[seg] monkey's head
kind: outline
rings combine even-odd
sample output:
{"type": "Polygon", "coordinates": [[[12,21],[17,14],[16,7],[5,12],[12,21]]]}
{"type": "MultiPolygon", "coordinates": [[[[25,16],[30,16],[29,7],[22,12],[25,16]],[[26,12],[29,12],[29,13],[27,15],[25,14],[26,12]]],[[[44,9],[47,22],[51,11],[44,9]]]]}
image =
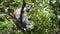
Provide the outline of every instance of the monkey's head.
{"type": "Polygon", "coordinates": [[[25,8],[24,6],[24,11],[30,12],[29,11],[31,6],[26,6],[25,8]]]}

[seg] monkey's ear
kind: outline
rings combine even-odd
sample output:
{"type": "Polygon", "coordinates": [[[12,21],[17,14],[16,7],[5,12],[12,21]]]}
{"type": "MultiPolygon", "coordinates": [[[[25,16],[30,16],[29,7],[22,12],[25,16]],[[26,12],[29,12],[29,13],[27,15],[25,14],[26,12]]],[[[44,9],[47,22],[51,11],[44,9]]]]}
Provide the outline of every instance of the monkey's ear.
{"type": "Polygon", "coordinates": [[[30,6],[26,6],[25,8],[24,6],[24,11],[29,12],[30,8],[30,6]]]}

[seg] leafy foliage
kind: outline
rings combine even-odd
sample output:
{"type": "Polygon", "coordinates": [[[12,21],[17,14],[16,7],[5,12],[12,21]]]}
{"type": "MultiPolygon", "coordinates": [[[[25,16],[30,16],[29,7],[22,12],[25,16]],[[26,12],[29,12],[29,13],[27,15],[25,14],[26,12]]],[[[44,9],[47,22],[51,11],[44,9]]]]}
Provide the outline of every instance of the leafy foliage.
{"type": "MultiPolygon", "coordinates": [[[[58,20],[60,19],[59,15],[60,16],[60,3],[59,3],[59,0],[51,0],[51,2],[52,2],[53,6],[51,5],[50,0],[25,0],[28,5],[31,5],[31,8],[29,13],[26,13],[31,18],[31,23],[33,23],[33,27],[31,29],[27,29],[27,31],[25,32],[26,34],[30,34],[31,33],[31,34],[55,34],[58,31],[58,20]],[[55,13],[57,13],[57,15],[55,13]],[[54,10],[56,10],[54,11],[54,10]],[[54,13],[54,12],[56,12],[54,13]],[[54,7],[53,7],[54,6],[54,7]]],[[[17,8],[17,7],[21,7],[22,6],[22,0],[0,0],[0,34],[22,34],[23,32],[21,32],[20,30],[19,31],[13,22],[12,19],[13,17],[8,14],[17,8]],[[6,11],[7,7],[9,7],[9,10],[6,11]]]]}

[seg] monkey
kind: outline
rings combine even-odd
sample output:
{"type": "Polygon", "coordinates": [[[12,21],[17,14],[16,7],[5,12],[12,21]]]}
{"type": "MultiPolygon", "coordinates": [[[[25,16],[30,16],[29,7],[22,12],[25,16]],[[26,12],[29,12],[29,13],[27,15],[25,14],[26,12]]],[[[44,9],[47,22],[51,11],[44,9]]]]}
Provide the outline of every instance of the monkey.
{"type": "MultiPolygon", "coordinates": [[[[18,13],[20,16],[21,10],[23,8],[18,8],[14,11],[16,12],[13,12],[14,16],[16,13],[16,16],[18,16],[18,13]]],[[[25,12],[29,12],[30,6],[26,6],[28,7],[24,7],[23,11],[25,12]]],[[[16,17],[16,18],[17,18],[17,17],[16,17]]]]}
{"type": "MultiPolygon", "coordinates": [[[[14,12],[13,11],[11,15],[13,15],[14,19],[15,20],[13,20],[15,24],[16,24],[19,29],[21,29],[25,30],[31,26],[31,24],[28,24],[30,18],[24,13],[22,15],[22,23],[24,24],[18,23],[20,22],[20,18],[21,10],[23,8],[17,8],[14,12]]],[[[25,6],[27,7],[24,7],[23,11],[25,12],[29,12],[30,6],[25,6]]]]}

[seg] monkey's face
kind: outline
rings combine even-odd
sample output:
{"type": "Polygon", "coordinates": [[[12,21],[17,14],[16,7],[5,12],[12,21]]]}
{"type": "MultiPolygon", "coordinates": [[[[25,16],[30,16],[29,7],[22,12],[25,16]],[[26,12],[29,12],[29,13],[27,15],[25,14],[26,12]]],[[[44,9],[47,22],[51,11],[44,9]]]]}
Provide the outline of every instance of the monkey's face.
{"type": "Polygon", "coordinates": [[[30,8],[30,6],[26,6],[23,11],[25,11],[29,12],[30,8]]]}

